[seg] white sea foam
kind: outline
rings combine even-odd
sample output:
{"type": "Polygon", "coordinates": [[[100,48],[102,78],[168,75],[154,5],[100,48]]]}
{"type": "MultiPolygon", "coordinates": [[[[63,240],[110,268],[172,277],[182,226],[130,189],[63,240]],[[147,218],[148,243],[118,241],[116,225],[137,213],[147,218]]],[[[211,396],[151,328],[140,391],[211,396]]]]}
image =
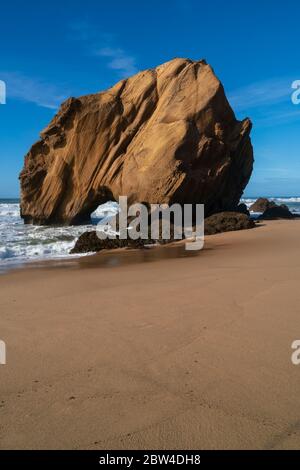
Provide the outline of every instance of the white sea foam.
{"type": "Polygon", "coordinates": [[[100,206],[96,209],[91,216],[93,218],[100,218],[109,217],[115,215],[119,212],[119,207],[117,202],[108,202],[100,206]]]}
{"type": "Polygon", "coordinates": [[[17,217],[17,219],[20,215],[20,208],[19,204],[15,203],[4,203],[0,204],[0,218],[7,217],[17,217]]]}
{"type": "MultiPolygon", "coordinates": [[[[86,231],[90,231],[95,229],[95,225],[74,226],[66,227],[55,227],[24,225],[20,215],[20,207],[18,203],[14,202],[7,202],[2,200],[0,203],[0,264],[7,265],[36,260],[64,258],[74,256],[69,254],[79,236],[86,231]]],[[[108,202],[97,209],[92,215],[92,221],[95,224],[101,219],[115,215],[118,211],[118,204],[114,202],[108,202]]]]}
{"type": "Polygon", "coordinates": [[[278,198],[270,198],[270,199],[278,202],[291,204],[294,203],[300,203],[300,197],[282,197],[278,198]]]}

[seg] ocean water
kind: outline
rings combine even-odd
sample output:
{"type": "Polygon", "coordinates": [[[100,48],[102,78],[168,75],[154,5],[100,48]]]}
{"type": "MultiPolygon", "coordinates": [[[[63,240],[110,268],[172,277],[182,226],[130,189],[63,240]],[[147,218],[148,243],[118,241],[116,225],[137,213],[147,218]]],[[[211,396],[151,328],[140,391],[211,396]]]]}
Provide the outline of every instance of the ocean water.
{"type": "Polygon", "coordinates": [[[114,202],[109,202],[99,207],[92,215],[92,224],[83,226],[55,227],[24,225],[23,221],[20,216],[20,208],[18,200],[8,199],[0,199],[0,267],[8,267],[30,261],[52,259],[67,258],[77,256],[69,254],[79,236],[86,231],[90,231],[95,229],[95,225],[101,220],[111,216],[118,212],[118,205],[114,202]]]}
{"type": "MultiPolygon", "coordinates": [[[[68,258],[79,256],[69,254],[79,236],[86,231],[94,230],[97,223],[104,218],[112,216],[118,212],[118,205],[114,202],[109,202],[99,207],[92,215],[92,224],[83,226],[59,227],[55,227],[24,225],[23,221],[20,216],[20,208],[18,200],[6,199],[0,199],[0,267],[5,268],[30,261],[50,259],[68,258]]],[[[269,198],[279,204],[285,204],[289,207],[291,211],[300,214],[300,197],[293,197],[289,198],[282,197],[278,198],[269,198]]],[[[245,202],[249,207],[257,198],[245,198],[240,202],[245,202]]]]}

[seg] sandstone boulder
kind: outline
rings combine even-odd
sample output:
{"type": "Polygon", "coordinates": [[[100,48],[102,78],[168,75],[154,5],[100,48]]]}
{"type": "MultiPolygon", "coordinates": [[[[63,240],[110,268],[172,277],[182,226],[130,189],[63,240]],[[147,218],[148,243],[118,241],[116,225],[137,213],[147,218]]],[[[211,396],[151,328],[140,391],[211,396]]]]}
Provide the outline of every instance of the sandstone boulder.
{"type": "Polygon", "coordinates": [[[41,140],[34,144],[25,159],[25,164],[20,176],[21,186],[21,214],[25,223],[48,224],[79,224],[89,221],[90,215],[99,205],[111,200],[117,200],[120,195],[128,196],[129,202],[164,203],[204,203],[207,215],[236,207],[252,172],[253,154],[250,138],[251,123],[249,119],[237,121],[226,98],[223,87],[206,61],[194,61],[187,59],[175,59],[156,68],[144,71],[128,79],[123,80],[107,91],[67,100],[49,125],[41,134],[41,140]]]}

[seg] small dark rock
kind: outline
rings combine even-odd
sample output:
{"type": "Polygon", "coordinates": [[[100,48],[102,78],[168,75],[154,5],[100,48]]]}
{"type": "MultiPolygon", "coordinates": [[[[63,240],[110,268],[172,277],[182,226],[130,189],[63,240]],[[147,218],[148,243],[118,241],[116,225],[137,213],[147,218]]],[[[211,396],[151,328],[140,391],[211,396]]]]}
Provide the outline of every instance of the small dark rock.
{"type": "Polygon", "coordinates": [[[143,248],[147,245],[153,243],[151,240],[144,240],[140,239],[136,240],[131,240],[130,238],[123,240],[118,238],[101,240],[97,235],[96,231],[91,232],[86,232],[80,236],[76,243],[74,248],[71,250],[71,254],[82,253],[94,252],[98,252],[107,249],[115,249],[128,247],[131,248],[143,248]]]}
{"type": "Polygon", "coordinates": [[[266,210],[259,218],[261,220],[266,220],[285,219],[293,219],[294,215],[290,212],[288,208],[283,206],[274,206],[276,207],[271,207],[266,210]]]}
{"type": "MultiPolygon", "coordinates": [[[[176,226],[172,223],[170,223],[170,229],[169,238],[166,238],[166,234],[163,234],[163,227],[162,220],[159,221],[158,235],[158,239],[153,239],[151,232],[151,219],[149,219],[148,239],[142,239],[132,240],[128,235],[128,239],[123,240],[118,238],[101,240],[97,235],[97,231],[87,232],[83,233],[78,239],[74,247],[70,252],[72,254],[76,254],[94,252],[98,252],[105,249],[129,248],[136,249],[140,249],[147,248],[148,245],[153,245],[157,243],[161,245],[167,244],[185,238],[182,228],[176,226]]],[[[110,226],[119,230],[119,217],[116,216],[115,224],[111,225],[113,218],[109,223],[110,226]]],[[[135,219],[135,217],[127,218],[127,225],[130,230],[130,222],[135,219]]],[[[139,229],[138,225],[137,229],[139,229]]]]}
{"type": "Polygon", "coordinates": [[[205,219],[205,235],[210,235],[223,232],[240,230],[254,228],[256,223],[247,216],[248,215],[237,212],[222,212],[213,215],[205,219]]]}
{"type": "Polygon", "coordinates": [[[248,216],[250,216],[250,213],[248,209],[246,204],[244,203],[240,203],[237,207],[236,212],[238,212],[244,214],[248,216]]]}
{"type": "Polygon", "coordinates": [[[101,240],[97,235],[96,231],[92,231],[83,233],[78,239],[76,243],[74,248],[69,252],[72,254],[87,253],[92,252],[98,252],[102,250],[109,249],[126,248],[124,247],[133,248],[145,248],[145,245],[153,244],[154,242],[151,240],[144,240],[140,239],[136,240],[129,239],[122,240],[118,238],[101,240]]]}

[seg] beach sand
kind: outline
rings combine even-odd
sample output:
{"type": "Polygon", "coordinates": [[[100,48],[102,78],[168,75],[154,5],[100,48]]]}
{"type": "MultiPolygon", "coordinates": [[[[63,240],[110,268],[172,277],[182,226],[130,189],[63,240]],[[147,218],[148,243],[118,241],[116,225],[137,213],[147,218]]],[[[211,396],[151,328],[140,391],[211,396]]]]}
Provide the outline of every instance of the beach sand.
{"type": "Polygon", "coordinates": [[[253,230],[216,235],[207,238],[206,249],[196,256],[162,259],[152,262],[136,262],[145,254],[126,253],[125,258],[135,262],[119,262],[117,255],[100,255],[64,266],[20,269],[0,276],[0,338],[7,343],[7,364],[0,367],[0,449],[271,449],[300,448],[300,368],[291,363],[291,343],[300,337],[300,221],[270,221],[253,230]]]}

